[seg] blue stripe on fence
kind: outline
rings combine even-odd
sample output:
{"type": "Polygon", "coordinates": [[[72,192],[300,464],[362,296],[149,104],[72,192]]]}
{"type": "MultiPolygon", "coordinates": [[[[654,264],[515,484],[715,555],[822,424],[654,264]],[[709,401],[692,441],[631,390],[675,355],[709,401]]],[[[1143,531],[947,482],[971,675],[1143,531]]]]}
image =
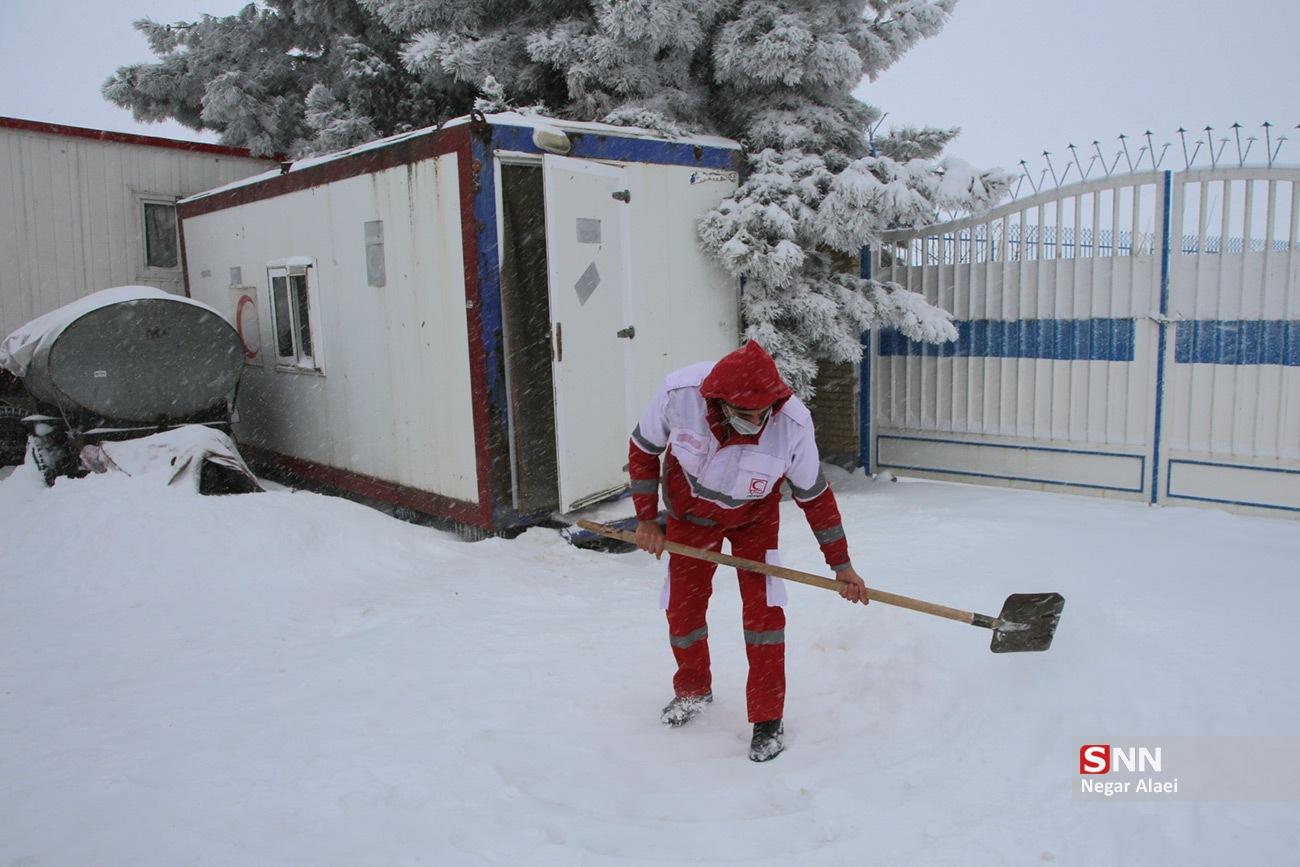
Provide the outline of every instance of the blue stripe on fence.
{"type": "Polygon", "coordinates": [[[1176,328],[1175,361],[1182,364],[1195,363],[1238,365],[1269,365],[1300,366],[1300,320],[1189,320],[1178,322],[1176,328]]]}
{"type": "Polygon", "coordinates": [[[893,328],[881,329],[879,356],[915,356],[949,358],[975,358],[988,357],[1063,360],[1129,361],[1134,359],[1135,323],[1133,319],[1054,319],[1010,321],[1009,320],[957,320],[958,339],[952,342],[932,344],[911,340],[893,328]]]}

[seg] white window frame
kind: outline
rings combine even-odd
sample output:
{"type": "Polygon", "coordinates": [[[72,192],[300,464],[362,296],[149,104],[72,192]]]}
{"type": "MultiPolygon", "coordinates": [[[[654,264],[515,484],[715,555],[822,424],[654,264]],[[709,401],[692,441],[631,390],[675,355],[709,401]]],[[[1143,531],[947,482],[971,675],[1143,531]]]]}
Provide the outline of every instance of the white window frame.
{"type": "Polygon", "coordinates": [[[272,345],[275,351],[276,369],[281,371],[324,374],[319,308],[318,271],[315,259],[296,257],[267,263],[267,294],[272,336],[272,345]],[[285,280],[286,302],[291,354],[283,353],[281,345],[281,314],[277,307],[276,279],[285,280]],[[306,294],[306,341],[303,340],[301,292],[306,294]]]}
{"type": "Polygon", "coordinates": [[[142,274],[168,279],[177,277],[182,272],[183,254],[181,247],[179,215],[176,211],[177,197],[160,194],[140,194],[136,195],[138,222],[140,233],[139,260],[142,274]],[[171,267],[151,265],[149,261],[149,234],[146,213],[148,205],[159,205],[171,208],[175,217],[175,231],[176,265],[171,267]]]}

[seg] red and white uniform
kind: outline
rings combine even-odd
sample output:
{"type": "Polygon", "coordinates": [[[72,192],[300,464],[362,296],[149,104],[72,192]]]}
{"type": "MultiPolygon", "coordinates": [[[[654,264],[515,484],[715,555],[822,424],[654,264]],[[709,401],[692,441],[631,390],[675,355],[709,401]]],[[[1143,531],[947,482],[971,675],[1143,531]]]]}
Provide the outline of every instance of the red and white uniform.
{"type": "MultiPolygon", "coordinates": [[[[810,412],[780,377],[770,356],[753,340],[716,363],[696,364],[668,375],[629,439],[631,487],[638,519],[654,520],[658,515],[660,489],[669,515],[667,533],[670,541],[720,551],[724,538],[730,541],[733,556],[777,563],[780,485],[786,481],[807,518],[829,566],[836,571],[850,567],[847,544],[835,498],[821,470],[810,412]],[[721,400],[743,408],[774,407],[758,434],[745,437],[733,429],[721,410],[721,400]]],[[[782,718],[785,690],[783,585],[758,573],[739,571],[745,640],[750,669],[747,687],[748,716],[752,723],[782,718]]],[[[699,696],[711,691],[706,615],[716,563],[670,554],[667,608],[670,642],[678,666],[674,681],[676,696],[699,696]]]]}

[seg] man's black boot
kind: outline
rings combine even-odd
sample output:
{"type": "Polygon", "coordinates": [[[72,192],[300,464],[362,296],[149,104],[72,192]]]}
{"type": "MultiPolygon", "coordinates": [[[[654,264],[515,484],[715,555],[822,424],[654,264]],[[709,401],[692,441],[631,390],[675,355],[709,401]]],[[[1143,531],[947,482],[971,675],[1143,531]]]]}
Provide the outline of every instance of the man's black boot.
{"type": "Polygon", "coordinates": [[[781,719],[755,723],[748,757],[754,762],[764,762],[773,759],[783,751],[783,725],[781,719]]]}
{"type": "Polygon", "coordinates": [[[672,727],[679,727],[686,724],[701,713],[707,704],[713,702],[712,692],[700,696],[676,697],[661,712],[661,721],[664,725],[672,727]]]}

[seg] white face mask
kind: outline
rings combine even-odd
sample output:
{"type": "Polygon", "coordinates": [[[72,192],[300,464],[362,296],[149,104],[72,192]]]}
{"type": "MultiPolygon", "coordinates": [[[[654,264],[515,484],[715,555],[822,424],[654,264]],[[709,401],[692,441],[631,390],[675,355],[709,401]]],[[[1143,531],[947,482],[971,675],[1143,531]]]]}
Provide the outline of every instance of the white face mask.
{"type": "Polygon", "coordinates": [[[770,408],[763,412],[762,416],[756,424],[738,416],[727,413],[729,424],[739,433],[746,436],[751,436],[757,434],[770,415],[770,408]]]}

